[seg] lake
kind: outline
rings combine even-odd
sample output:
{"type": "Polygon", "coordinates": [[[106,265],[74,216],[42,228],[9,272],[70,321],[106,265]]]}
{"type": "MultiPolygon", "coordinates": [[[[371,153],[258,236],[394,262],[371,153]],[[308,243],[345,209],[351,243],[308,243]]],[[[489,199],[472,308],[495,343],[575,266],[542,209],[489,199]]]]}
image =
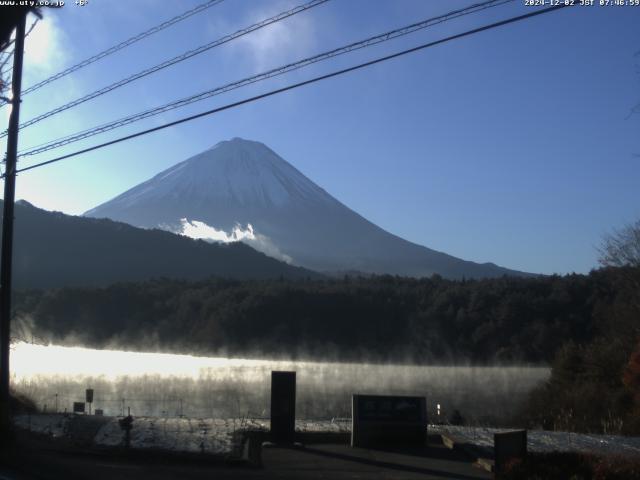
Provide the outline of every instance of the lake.
{"type": "Polygon", "coordinates": [[[352,393],[426,395],[430,422],[446,419],[457,408],[467,421],[479,424],[505,420],[516,411],[533,387],[549,378],[549,368],[522,366],[435,366],[307,361],[279,361],[153,353],[145,353],[16,343],[11,347],[11,379],[13,388],[33,399],[41,409],[48,411],[71,411],[74,401],[84,401],[85,388],[94,388],[93,410],[102,409],[106,415],[120,415],[130,407],[132,415],[144,416],[212,418],[244,417],[263,418],[269,415],[270,389],[270,371],[275,370],[293,370],[297,372],[297,418],[324,419],[350,417],[352,393]]]}

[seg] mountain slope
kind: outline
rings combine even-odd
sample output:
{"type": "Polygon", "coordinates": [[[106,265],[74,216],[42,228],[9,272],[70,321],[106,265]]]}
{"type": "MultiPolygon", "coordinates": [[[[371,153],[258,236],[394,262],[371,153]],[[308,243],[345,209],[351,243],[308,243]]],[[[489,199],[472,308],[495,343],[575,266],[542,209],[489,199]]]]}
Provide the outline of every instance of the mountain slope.
{"type": "Polygon", "coordinates": [[[407,241],[381,229],[335,199],[262,143],[236,138],[223,142],[164,171],[113,199],[85,213],[89,217],[109,218],[145,228],[159,228],[209,239],[240,239],[270,255],[298,265],[320,271],[353,271],[418,276],[429,276],[436,273],[448,278],[474,278],[527,274],[502,268],[490,263],[480,264],[460,259],[407,241]]]}
{"type": "Polygon", "coordinates": [[[101,286],[120,281],[138,281],[158,277],[165,277],[195,280],[213,276],[241,279],[288,278],[316,278],[318,274],[277,261],[239,242],[225,245],[210,244],[159,230],[146,230],[105,219],[100,220],[66,215],[58,212],[49,212],[35,207],[25,202],[17,202],[15,210],[15,229],[13,271],[14,288],[46,288],[66,286],[101,286]]]}

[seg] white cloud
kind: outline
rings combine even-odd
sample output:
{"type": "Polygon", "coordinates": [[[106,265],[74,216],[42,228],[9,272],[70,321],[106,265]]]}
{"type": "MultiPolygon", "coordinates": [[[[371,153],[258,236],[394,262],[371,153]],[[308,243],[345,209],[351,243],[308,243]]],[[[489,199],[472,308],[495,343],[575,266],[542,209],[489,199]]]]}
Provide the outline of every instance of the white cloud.
{"type": "MultiPolygon", "coordinates": [[[[45,16],[40,20],[31,14],[27,19],[26,27],[28,34],[25,40],[23,67],[23,78],[22,85],[24,89],[45,78],[62,70],[70,58],[69,47],[69,42],[66,35],[58,25],[58,20],[45,12],[45,16]]],[[[57,95],[49,95],[46,102],[40,102],[41,108],[45,108],[57,95]]],[[[7,122],[11,111],[11,105],[4,110],[7,122]]],[[[68,80],[65,85],[68,94],[72,85],[68,80]]],[[[13,93],[10,88],[6,94],[9,98],[13,98],[13,93]]],[[[15,30],[11,38],[15,40],[15,30]]]]}
{"type": "Polygon", "coordinates": [[[45,15],[43,19],[39,20],[25,41],[25,76],[27,77],[32,74],[39,77],[43,75],[56,73],[63,69],[70,57],[69,48],[70,43],[65,34],[58,25],[58,20],[53,15],[45,15]]]}
{"type": "MultiPolygon", "coordinates": [[[[256,71],[260,71],[275,67],[282,63],[296,59],[308,53],[310,49],[315,43],[315,25],[312,19],[312,11],[300,13],[267,26],[239,38],[235,46],[235,50],[241,50],[249,54],[256,71]]],[[[245,24],[253,24],[293,7],[294,4],[280,3],[268,11],[264,9],[255,9],[245,24]]]]}
{"type": "MultiPolygon", "coordinates": [[[[25,40],[25,49],[22,86],[25,89],[65,69],[72,62],[74,49],[68,35],[62,28],[57,12],[47,9],[43,13],[43,19],[38,19],[33,15],[28,16],[26,26],[28,34],[25,40]]],[[[78,96],[80,83],[74,75],[68,75],[23,98],[21,106],[21,122],[60,106],[78,96]]],[[[56,121],[46,121],[45,128],[27,128],[20,132],[20,151],[79,129],[86,124],[86,120],[80,117],[74,112],[65,112],[63,120],[56,116],[56,121]]],[[[4,109],[7,122],[11,111],[10,106],[4,109]]],[[[0,142],[0,149],[4,150],[5,143],[0,142]]]]}
{"type": "Polygon", "coordinates": [[[180,219],[182,229],[180,233],[191,238],[212,241],[216,241],[226,243],[248,239],[255,239],[255,235],[251,224],[247,224],[247,229],[244,231],[240,225],[236,225],[232,231],[228,233],[223,230],[218,230],[214,227],[210,226],[203,222],[195,220],[190,221],[185,218],[180,219]]]}
{"type": "Polygon", "coordinates": [[[195,220],[190,221],[185,218],[180,219],[181,227],[177,233],[195,239],[199,239],[211,242],[219,242],[226,243],[240,241],[269,256],[291,264],[293,259],[289,256],[281,252],[278,248],[267,236],[255,233],[252,225],[248,223],[245,230],[238,224],[228,233],[223,230],[219,230],[203,222],[195,220]]]}

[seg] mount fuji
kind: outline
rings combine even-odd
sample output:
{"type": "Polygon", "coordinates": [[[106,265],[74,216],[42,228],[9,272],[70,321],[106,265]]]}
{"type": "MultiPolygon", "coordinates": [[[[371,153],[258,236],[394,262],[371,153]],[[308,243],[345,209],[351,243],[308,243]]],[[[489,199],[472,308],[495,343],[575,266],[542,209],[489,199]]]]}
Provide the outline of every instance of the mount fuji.
{"type": "Polygon", "coordinates": [[[467,261],[409,242],[378,227],[341,203],[262,143],[236,138],[219,144],[178,164],[85,213],[88,217],[107,218],[146,228],[157,228],[192,237],[221,242],[242,241],[268,255],[292,264],[323,272],[356,272],[380,274],[393,274],[419,277],[437,274],[447,278],[477,278],[528,274],[500,267],[494,264],[467,261]]]}

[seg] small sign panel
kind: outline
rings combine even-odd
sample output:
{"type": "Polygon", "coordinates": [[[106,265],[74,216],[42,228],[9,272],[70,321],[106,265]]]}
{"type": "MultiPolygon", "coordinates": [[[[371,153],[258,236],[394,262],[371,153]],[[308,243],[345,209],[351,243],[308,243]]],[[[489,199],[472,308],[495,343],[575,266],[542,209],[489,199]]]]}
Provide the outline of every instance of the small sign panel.
{"type": "Polygon", "coordinates": [[[426,397],[370,395],[353,395],[352,402],[352,430],[351,445],[355,447],[362,447],[381,446],[399,444],[414,444],[422,445],[426,443],[427,428],[426,397]]]}
{"type": "Polygon", "coordinates": [[[85,403],[83,402],[74,402],[73,405],[73,412],[76,413],[84,413],[85,411],[85,403]]]}
{"type": "Polygon", "coordinates": [[[96,409],[95,411],[95,415],[98,416],[103,416],[104,412],[103,413],[103,409],[96,409]]]}
{"type": "Polygon", "coordinates": [[[93,402],[93,398],[94,390],[92,389],[86,389],[86,403],[91,403],[93,402]]]}

